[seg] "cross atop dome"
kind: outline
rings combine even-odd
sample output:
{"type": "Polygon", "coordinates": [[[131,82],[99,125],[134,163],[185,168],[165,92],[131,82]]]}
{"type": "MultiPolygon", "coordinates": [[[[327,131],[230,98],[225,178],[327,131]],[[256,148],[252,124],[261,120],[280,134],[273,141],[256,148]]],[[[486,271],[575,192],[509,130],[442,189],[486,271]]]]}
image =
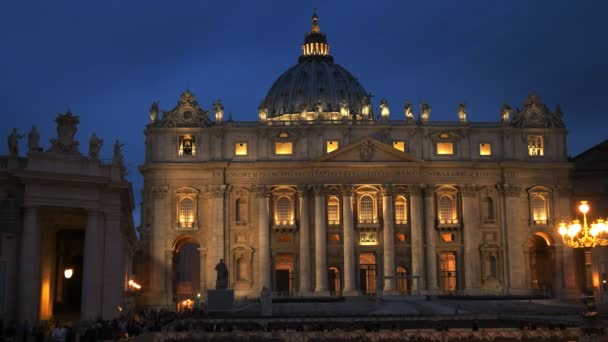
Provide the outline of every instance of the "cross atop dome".
{"type": "Polygon", "coordinates": [[[327,41],[325,33],[321,32],[318,21],[318,17],[315,10],[312,17],[312,26],[310,32],[305,33],[305,38],[304,42],[302,46],[302,54],[300,57],[300,61],[304,58],[315,57],[323,57],[333,59],[329,53],[330,47],[327,41]]]}

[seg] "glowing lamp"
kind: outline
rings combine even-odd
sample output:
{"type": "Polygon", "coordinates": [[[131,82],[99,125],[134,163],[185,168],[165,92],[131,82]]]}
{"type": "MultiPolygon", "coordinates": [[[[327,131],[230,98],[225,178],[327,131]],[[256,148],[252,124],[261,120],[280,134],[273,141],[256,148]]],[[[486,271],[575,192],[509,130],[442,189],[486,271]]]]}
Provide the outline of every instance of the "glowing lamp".
{"type": "Polygon", "coordinates": [[[578,208],[583,214],[586,214],[589,210],[590,208],[587,202],[588,201],[581,201],[581,203],[578,208]]]}
{"type": "Polygon", "coordinates": [[[64,276],[66,279],[70,279],[73,275],[74,273],[74,269],[72,268],[66,268],[64,271],[64,276]]]}
{"type": "Polygon", "coordinates": [[[561,236],[564,236],[567,232],[568,231],[566,227],[564,222],[561,222],[559,227],[558,231],[561,236]]]}

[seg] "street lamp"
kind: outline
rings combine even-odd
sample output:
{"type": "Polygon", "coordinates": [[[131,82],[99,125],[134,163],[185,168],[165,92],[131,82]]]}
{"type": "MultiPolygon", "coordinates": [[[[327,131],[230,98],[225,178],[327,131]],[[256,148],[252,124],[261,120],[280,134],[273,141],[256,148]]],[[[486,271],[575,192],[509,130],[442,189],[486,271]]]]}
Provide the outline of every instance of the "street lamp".
{"type": "Polygon", "coordinates": [[[64,270],[64,276],[66,279],[70,279],[73,275],[74,273],[74,269],[70,267],[64,270]]]}
{"type": "Polygon", "coordinates": [[[559,226],[558,231],[562,238],[563,243],[567,246],[574,248],[592,248],[598,246],[608,246],[608,226],[604,220],[600,219],[588,225],[586,214],[591,209],[587,201],[581,201],[578,210],[583,213],[583,226],[578,219],[573,220],[569,225],[562,221],[559,226]]]}

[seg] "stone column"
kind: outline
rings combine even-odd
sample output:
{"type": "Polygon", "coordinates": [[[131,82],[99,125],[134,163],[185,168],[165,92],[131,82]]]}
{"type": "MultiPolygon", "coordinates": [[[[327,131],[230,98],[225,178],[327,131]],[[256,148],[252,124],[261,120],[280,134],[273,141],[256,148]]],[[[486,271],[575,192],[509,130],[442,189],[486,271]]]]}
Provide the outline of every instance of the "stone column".
{"type": "Polygon", "coordinates": [[[328,285],[328,274],[326,258],[326,220],[325,209],[326,203],[324,185],[314,185],[315,197],[315,277],[315,295],[322,296],[329,296],[328,285]]]}
{"type": "Polygon", "coordinates": [[[173,296],[174,288],[173,290],[174,276],[174,271],[173,269],[175,265],[175,251],[172,249],[164,249],[164,268],[166,269],[164,282],[165,286],[164,305],[171,310],[175,310],[175,304],[173,296]]]}
{"type": "Polygon", "coordinates": [[[353,187],[346,185],[342,187],[343,230],[343,244],[344,264],[343,268],[344,280],[343,296],[355,296],[359,294],[356,284],[355,263],[355,235],[353,221],[353,187]]]}
{"type": "Polygon", "coordinates": [[[526,252],[527,246],[526,242],[528,235],[524,230],[528,216],[526,207],[522,203],[522,188],[514,185],[504,184],[503,189],[506,207],[506,230],[508,245],[507,256],[509,260],[509,267],[508,271],[510,284],[509,294],[527,294],[527,279],[526,274],[530,271],[527,269],[526,252]]]}
{"type": "Polygon", "coordinates": [[[437,277],[437,256],[436,251],[437,235],[435,227],[436,216],[435,211],[435,199],[434,186],[428,186],[424,188],[424,196],[425,228],[426,251],[425,255],[426,259],[426,272],[425,272],[427,280],[426,285],[426,291],[430,294],[435,294],[439,292],[437,277]]]}
{"type": "Polygon", "coordinates": [[[463,220],[462,224],[464,249],[464,272],[465,294],[475,294],[475,290],[479,290],[481,279],[481,271],[479,247],[480,241],[480,233],[478,227],[480,217],[479,212],[475,210],[477,198],[477,186],[473,185],[460,185],[460,191],[462,196],[463,210],[463,220]]]}
{"type": "Polygon", "coordinates": [[[152,189],[153,197],[153,217],[150,249],[150,266],[149,289],[146,291],[149,297],[149,304],[153,306],[162,306],[165,304],[163,300],[165,295],[165,272],[171,272],[171,269],[166,269],[165,266],[166,233],[171,228],[167,226],[170,221],[170,205],[167,200],[168,186],[159,186],[152,189]]]}
{"type": "Polygon", "coordinates": [[[23,230],[21,236],[21,247],[19,277],[19,324],[27,321],[31,324],[39,320],[39,316],[41,285],[41,258],[40,254],[41,246],[41,229],[39,220],[37,207],[25,206],[23,230]]]}
{"type": "Polygon", "coordinates": [[[259,288],[260,292],[264,286],[270,289],[272,288],[271,283],[271,268],[272,262],[271,257],[269,211],[269,206],[270,192],[263,186],[255,188],[258,211],[258,221],[259,257],[258,261],[259,269],[259,288]]]}
{"type": "Polygon", "coordinates": [[[100,212],[93,210],[87,210],[87,223],[85,233],[83,265],[81,317],[82,320],[93,320],[98,318],[102,312],[102,281],[100,271],[103,265],[103,235],[103,227],[99,225],[100,217],[100,212]]]}
{"type": "Polygon", "coordinates": [[[206,267],[206,262],[207,248],[205,247],[200,247],[198,248],[199,254],[199,258],[200,262],[199,267],[199,290],[201,295],[205,300],[206,298],[206,290],[207,290],[205,273],[206,267]]]}
{"type": "Polygon", "coordinates": [[[409,221],[411,234],[410,238],[411,244],[411,271],[412,279],[411,284],[412,294],[416,295],[420,293],[420,289],[423,289],[425,284],[424,267],[423,243],[424,239],[424,222],[422,196],[422,192],[419,186],[415,185],[408,186],[410,210],[410,216],[409,221]]]}
{"type": "Polygon", "coordinates": [[[501,243],[502,247],[501,252],[502,268],[501,272],[504,280],[503,289],[503,293],[507,294],[510,287],[510,279],[509,270],[510,266],[508,253],[509,247],[507,236],[507,221],[506,200],[504,188],[502,184],[497,184],[496,188],[499,194],[499,208],[501,243]]]}
{"type": "Polygon", "coordinates": [[[306,296],[311,294],[311,275],[310,252],[311,248],[310,241],[309,207],[308,196],[309,186],[298,187],[299,219],[299,239],[300,237],[299,246],[299,296],[306,296]]]}
{"type": "MultiPolygon", "coordinates": [[[[212,209],[211,214],[211,225],[212,232],[208,246],[209,246],[209,269],[214,270],[214,266],[218,264],[220,259],[224,259],[227,264],[229,264],[225,250],[225,245],[226,235],[224,222],[224,197],[226,192],[230,190],[230,187],[225,185],[210,185],[207,189],[210,196],[210,205],[212,209]]],[[[215,289],[215,283],[213,287],[215,289]]]]}
{"type": "Polygon", "coordinates": [[[395,261],[394,238],[394,229],[393,202],[392,185],[384,185],[381,190],[383,207],[383,272],[384,278],[383,295],[397,295],[398,293],[395,287],[395,261]]]}

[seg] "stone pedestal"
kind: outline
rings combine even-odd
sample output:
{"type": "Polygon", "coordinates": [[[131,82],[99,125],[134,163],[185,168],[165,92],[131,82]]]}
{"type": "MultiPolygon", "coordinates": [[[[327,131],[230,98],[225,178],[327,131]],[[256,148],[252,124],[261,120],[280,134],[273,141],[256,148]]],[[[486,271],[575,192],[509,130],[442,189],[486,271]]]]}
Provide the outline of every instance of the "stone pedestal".
{"type": "Polygon", "coordinates": [[[234,289],[208,289],[207,292],[207,312],[224,312],[232,310],[234,302],[234,289]]]}

